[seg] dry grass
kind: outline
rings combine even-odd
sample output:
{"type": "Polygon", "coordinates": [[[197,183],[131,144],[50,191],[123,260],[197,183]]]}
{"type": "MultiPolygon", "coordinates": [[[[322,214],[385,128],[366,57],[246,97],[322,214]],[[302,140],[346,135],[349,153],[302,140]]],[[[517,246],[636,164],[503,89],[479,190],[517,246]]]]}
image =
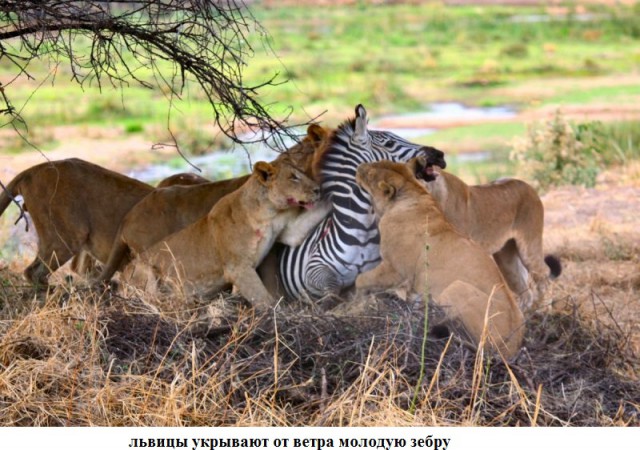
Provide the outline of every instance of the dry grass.
{"type": "MultiPolygon", "coordinates": [[[[223,318],[235,311],[235,318],[226,320],[212,314],[213,308],[193,304],[189,314],[171,314],[171,302],[162,301],[163,309],[134,296],[97,299],[94,294],[59,286],[47,292],[35,292],[13,275],[4,271],[0,299],[3,320],[0,324],[0,415],[3,425],[199,426],[244,425],[262,426],[501,425],[639,425],[640,385],[637,379],[637,359],[628,330],[584,312],[580,305],[565,302],[565,310],[548,314],[534,313],[528,322],[526,349],[510,364],[486,355],[477,355],[456,339],[439,339],[428,335],[424,356],[421,352],[423,315],[392,298],[379,299],[369,313],[355,317],[339,317],[292,311],[286,305],[276,317],[255,318],[235,298],[217,299],[223,318]],[[423,357],[425,373],[422,384],[417,385],[423,357]]],[[[183,300],[175,299],[174,308],[184,308],[183,300]]]]}

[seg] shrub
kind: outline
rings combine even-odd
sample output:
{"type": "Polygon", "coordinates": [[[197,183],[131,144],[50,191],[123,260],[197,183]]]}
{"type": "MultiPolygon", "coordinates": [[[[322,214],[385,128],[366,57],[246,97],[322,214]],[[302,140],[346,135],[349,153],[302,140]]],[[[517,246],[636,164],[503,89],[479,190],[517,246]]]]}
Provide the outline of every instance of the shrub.
{"type": "Polygon", "coordinates": [[[569,123],[558,110],[553,119],[546,122],[528,126],[526,136],[515,140],[511,154],[511,159],[517,162],[519,175],[531,181],[536,188],[543,191],[550,187],[567,184],[582,185],[588,187],[594,187],[602,160],[602,148],[606,145],[602,124],[598,122],[591,122],[577,125],[569,123]]]}
{"type": "Polygon", "coordinates": [[[128,134],[139,133],[143,131],[144,131],[144,125],[138,122],[133,122],[125,124],[124,129],[125,133],[128,134]]]}
{"type": "Polygon", "coordinates": [[[527,45],[522,43],[514,43],[506,46],[501,49],[501,55],[513,58],[527,58],[529,55],[529,51],[527,45]]]}

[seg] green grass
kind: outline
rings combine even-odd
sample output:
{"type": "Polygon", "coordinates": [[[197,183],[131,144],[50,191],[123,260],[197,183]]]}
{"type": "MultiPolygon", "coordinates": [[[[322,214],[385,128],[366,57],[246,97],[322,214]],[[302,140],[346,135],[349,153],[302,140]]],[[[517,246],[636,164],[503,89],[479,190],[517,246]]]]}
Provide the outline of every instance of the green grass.
{"type": "Polygon", "coordinates": [[[627,121],[622,122],[608,123],[602,124],[602,131],[605,143],[602,154],[604,162],[609,165],[624,164],[630,160],[635,159],[640,159],[640,128],[637,122],[627,121]]]}
{"type": "Polygon", "coordinates": [[[618,86],[605,86],[589,89],[583,89],[579,88],[566,90],[547,99],[542,103],[551,104],[578,104],[601,103],[624,104],[636,104],[640,99],[640,85],[620,85],[618,86]]]}
{"type": "MultiPolygon", "coordinates": [[[[545,12],[537,8],[489,7],[445,7],[440,4],[424,5],[368,5],[318,8],[312,15],[303,7],[267,9],[253,8],[255,16],[269,33],[266,46],[257,32],[249,37],[256,56],[247,61],[244,78],[247,85],[261,83],[279,72],[278,81],[292,81],[261,91],[261,99],[275,116],[282,116],[293,106],[293,120],[307,119],[326,110],[325,123],[334,126],[358,103],[365,103],[371,115],[424,110],[429,102],[446,100],[486,106],[527,101],[511,98],[499,89],[517,87],[535,80],[542,84],[546,78],[581,78],[608,74],[633,73],[640,65],[640,26],[633,10],[620,6],[610,9],[595,8],[603,16],[592,22],[569,20],[532,23],[514,22],[514,17],[545,12]]],[[[134,86],[118,89],[105,86],[101,93],[95,85],[81,89],[71,82],[69,68],[62,63],[57,70],[54,84],[47,78],[48,68],[35,65],[30,67],[37,80],[7,88],[16,107],[24,104],[38,84],[45,80],[21,113],[31,127],[71,124],[119,126],[126,130],[152,130],[155,126],[166,127],[169,105],[164,92],[134,86]]],[[[538,99],[550,102],[588,103],[594,101],[624,101],[640,94],[638,85],[616,87],[577,88],[538,99]]],[[[211,110],[196,85],[188,84],[182,99],[173,104],[172,119],[189,123],[211,123],[211,110]]],[[[459,132],[462,139],[484,134],[509,135],[519,130],[498,127],[493,129],[447,131],[435,137],[454,142],[459,132]]],[[[9,78],[11,66],[4,60],[0,64],[0,76],[9,78]]],[[[142,68],[135,73],[142,78],[152,79],[148,69],[142,68]]]]}
{"type": "MultiPolygon", "coordinates": [[[[484,183],[502,177],[516,175],[517,164],[508,158],[515,138],[525,134],[525,125],[521,123],[496,123],[494,124],[483,124],[445,129],[417,139],[417,141],[436,146],[447,153],[447,170],[463,178],[470,183],[484,183]],[[478,150],[486,157],[478,160],[468,155],[458,155],[461,146],[463,150],[478,150]]],[[[604,167],[623,165],[632,160],[640,159],[640,128],[635,121],[621,121],[608,123],[588,122],[588,126],[597,134],[597,152],[604,167]]]]}
{"type": "Polygon", "coordinates": [[[471,160],[464,158],[456,154],[447,154],[447,170],[461,178],[469,184],[482,184],[490,182],[503,177],[514,177],[516,174],[516,164],[508,158],[508,151],[502,150],[496,150],[486,155],[486,159],[478,160],[471,160]]]}
{"type": "Polygon", "coordinates": [[[516,122],[490,123],[455,127],[439,130],[428,136],[428,140],[436,146],[449,147],[453,150],[456,150],[456,143],[463,142],[467,148],[475,142],[479,143],[476,150],[480,150],[491,144],[505,147],[499,143],[505,143],[509,141],[514,137],[521,134],[525,131],[525,124],[516,122]]]}
{"type": "MultiPolygon", "coordinates": [[[[464,87],[495,85],[541,77],[585,76],[630,70],[638,64],[637,52],[627,45],[638,40],[633,34],[623,34],[612,18],[595,22],[510,23],[506,19],[517,11],[512,9],[466,8],[444,8],[436,6],[370,8],[365,21],[357,12],[347,17],[341,9],[329,8],[313,21],[302,19],[302,11],[287,11],[287,25],[284,30],[268,24],[277,22],[267,14],[264,21],[268,29],[272,30],[274,48],[294,74],[295,80],[328,80],[322,93],[311,91],[318,97],[351,99],[335,86],[348,86],[347,92],[353,92],[353,86],[369,86],[390,102],[375,106],[385,111],[391,107],[396,110],[405,108],[413,102],[433,100],[419,87],[438,88],[441,98],[462,99],[468,92],[464,87]],[[504,50],[512,48],[527,49],[516,55],[504,50]],[[592,33],[594,41],[581,43],[581,38],[592,33]],[[371,43],[380,41],[380,36],[384,36],[379,46],[372,48],[371,43]],[[409,91],[406,86],[416,87],[409,91]]],[[[490,104],[492,99],[473,92],[477,104],[490,104]]],[[[366,88],[360,88],[361,95],[367,97],[366,88]]],[[[527,11],[517,10],[518,15],[527,11]]]]}

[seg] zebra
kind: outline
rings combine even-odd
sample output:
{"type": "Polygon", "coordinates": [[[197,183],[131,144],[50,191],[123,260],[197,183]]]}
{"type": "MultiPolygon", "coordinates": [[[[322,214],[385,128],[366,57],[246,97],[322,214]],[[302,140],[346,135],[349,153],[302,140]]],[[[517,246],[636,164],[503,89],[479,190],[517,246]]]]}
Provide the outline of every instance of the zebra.
{"type": "Polygon", "coordinates": [[[390,132],[367,130],[367,112],[361,104],[355,107],[356,118],[345,121],[335,131],[331,141],[319,159],[319,170],[323,198],[331,203],[331,212],[307,237],[298,247],[285,247],[282,252],[279,265],[280,279],[289,298],[302,298],[306,295],[315,300],[331,294],[339,294],[343,289],[353,285],[358,274],[370,270],[380,263],[379,234],[375,216],[368,193],[359,187],[355,180],[356,169],[361,163],[382,160],[407,161],[416,156],[426,154],[428,163],[427,176],[432,176],[433,164],[445,169],[444,153],[432,147],[421,146],[405,140],[390,132]]]}

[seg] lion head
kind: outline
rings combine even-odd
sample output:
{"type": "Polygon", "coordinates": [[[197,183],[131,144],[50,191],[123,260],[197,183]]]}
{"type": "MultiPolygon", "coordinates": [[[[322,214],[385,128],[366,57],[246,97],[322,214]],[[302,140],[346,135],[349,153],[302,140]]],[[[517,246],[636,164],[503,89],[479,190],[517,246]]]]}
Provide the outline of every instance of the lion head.
{"type": "Polygon", "coordinates": [[[322,151],[327,146],[330,141],[331,131],[316,124],[310,124],[307,129],[307,134],[304,139],[278,156],[275,161],[287,163],[299,169],[309,177],[316,179],[314,161],[314,156],[322,151]]]}
{"type": "Polygon", "coordinates": [[[441,169],[446,169],[446,164],[443,152],[432,147],[423,147],[425,151],[424,155],[421,155],[410,160],[410,165],[416,178],[420,179],[427,182],[434,181],[439,174],[435,167],[439,167],[441,169]]]}
{"type": "Polygon", "coordinates": [[[381,161],[361,164],[358,168],[356,174],[356,180],[359,185],[371,195],[374,208],[378,216],[382,216],[389,206],[398,199],[416,191],[424,192],[424,188],[417,181],[414,174],[420,163],[425,162],[428,158],[424,156],[419,156],[406,163],[399,163],[388,161],[381,161]]]}
{"type": "Polygon", "coordinates": [[[319,185],[300,170],[283,160],[271,163],[260,161],[255,164],[253,173],[257,178],[260,184],[267,188],[269,200],[274,204],[277,209],[284,209],[294,206],[299,206],[305,208],[311,208],[320,198],[320,190],[319,185]]]}

